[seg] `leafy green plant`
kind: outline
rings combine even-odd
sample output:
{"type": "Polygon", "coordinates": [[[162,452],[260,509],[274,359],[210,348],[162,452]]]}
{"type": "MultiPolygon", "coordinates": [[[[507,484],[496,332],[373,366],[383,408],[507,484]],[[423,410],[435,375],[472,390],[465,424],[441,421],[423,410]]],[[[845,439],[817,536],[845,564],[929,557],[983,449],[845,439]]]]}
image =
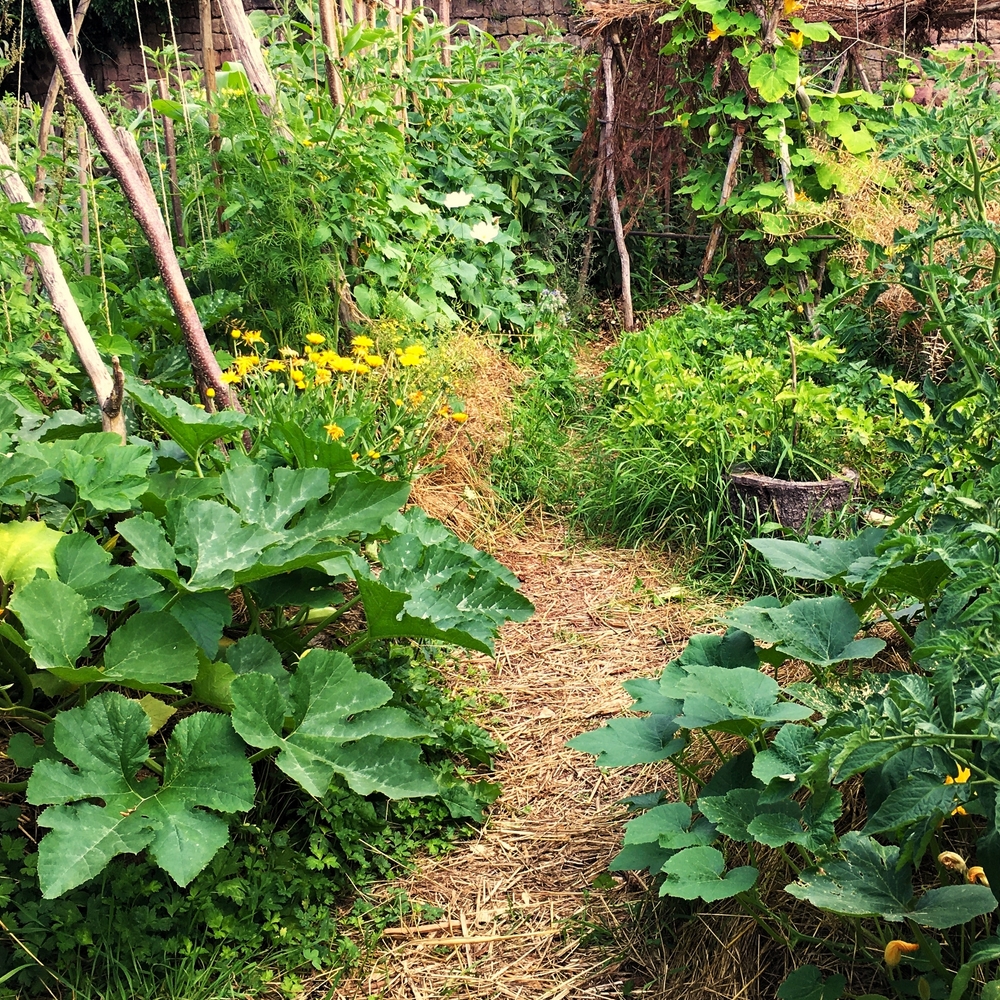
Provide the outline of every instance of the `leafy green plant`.
{"type": "Polygon", "coordinates": [[[11,739],[8,752],[18,766],[32,769],[30,780],[6,787],[44,809],[37,822],[51,829],[39,845],[38,875],[44,895],[52,898],[97,875],[117,854],[147,851],[180,885],[187,885],[227,841],[231,816],[253,805],[252,762],[269,759],[310,794],[321,799],[337,774],[356,792],[398,798],[435,795],[443,789],[422,759],[418,740],[429,732],[400,707],[389,705],[392,689],[355,666],[349,657],[379,640],[411,638],[489,651],[496,627],[510,616],[523,620],[531,611],[511,573],[416,510],[398,514],[409,487],[357,471],[335,442],[304,456],[303,468],[283,467],[275,451],[245,457],[237,445],[224,454],[218,441],[239,441],[249,419],[228,411],[212,415],[135,383],[129,393],[172,438],[171,450],[87,431],[57,416],[39,425],[19,420],[13,400],[3,412],[6,458],[1,500],[9,514],[41,513],[42,519],[0,522],[0,669],[4,676],[3,711],[27,730],[11,739]],[[356,605],[364,610],[364,628],[328,633],[356,605]],[[193,703],[214,709],[172,720],[179,707],[193,703]],[[321,631],[340,649],[312,648],[321,631]],[[238,594],[244,613],[235,621],[232,597],[238,594]],[[375,574],[364,554],[379,559],[375,574]]]}
{"type": "MultiPolygon", "coordinates": [[[[626,682],[635,713],[569,742],[607,767],[670,760],[677,779],[676,802],[662,802],[667,791],[633,800],[623,848],[611,870],[646,869],[658,877],[661,895],[709,901],[733,897],[788,949],[806,943],[863,956],[885,968],[887,984],[900,996],[918,990],[952,998],[991,995],[981,976],[1000,954],[988,917],[998,903],[989,886],[998,873],[995,795],[999,782],[992,737],[995,721],[997,536],[994,528],[924,509],[921,518],[892,529],[869,528],[853,538],[759,539],[752,543],[775,568],[795,579],[824,582],[835,594],[785,603],[761,597],[721,616],[726,633],[695,636],[659,678],[626,682]],[[762,851],[775,851],[788,874],[787,893],[839,917],[837,936],[818,938],[759,890],[758,879],[762,851]],[[904,670],[878,661],[861,670],[886,648],[882,636],[856,637],[877,625],[890,626],[910,658],[904,670]],[[844,811],[843,784],[863,774],[867,815],[844,811]],[[780,683],[781,670],[791,659],[805,663],[814,674],[811,682],[780,683]],[[703,766],[689,752],[702,737],[718,756],[703,766]],[[738,844],[748,845],[750,865],[733,865],[738,844]],[[736,737],[734,749],[723,750],[712,735],[736,737]]],[[[800,970],[779,995],[792,997],[816,973],[800,970]]],[[[829,982],[829,996],[842,996],[843,982],[829,982]]],[[[946,494],[943,500],[960,511],[962,503],[946,494]]]]}

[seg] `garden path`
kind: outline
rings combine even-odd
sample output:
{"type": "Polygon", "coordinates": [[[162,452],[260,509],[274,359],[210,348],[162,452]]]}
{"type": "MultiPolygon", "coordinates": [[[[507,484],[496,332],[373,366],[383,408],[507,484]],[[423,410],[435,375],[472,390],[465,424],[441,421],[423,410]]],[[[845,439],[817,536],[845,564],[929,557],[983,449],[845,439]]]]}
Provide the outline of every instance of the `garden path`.
{"type": "Polygon", "coordinates": [[[538,613],[528,622],[504,627],[495,659],[479,657],[450,666],[446,680],[463,694],[473,688],[499,706],[480,722],[508,749],[497,761],[495,775],[503,789],[478,837],[422,864],[418,873],[385,886],[386,894],[404,889],[411,901],[434,907],[442,916],[389,928],[374,950],[366,976],[340,985],[334,995],[344,1000],[367,997],[389,1000],[438,1000],[443,997],[595,1000],[621,996],[623,983],[634,976],[638,983],[660,977],[670,964],[644,941],[629,938],[640,923],[626,919],[626,909],[644,899],[645,882],[630,873],[607,888],[592,887],[620,846],[622,808],[614,804],[624,796],[653,789],[658,778],[649,767],[601,775],[588,756],[566,749],[565,740],[599,725],[629,704],[620,682],[657,673],[698,625],[718,609],[687,601],[666,558],[646,552],[574,545],[561,524],[543,521],[494,546],[495,554],[518,574],[538,613]]]}

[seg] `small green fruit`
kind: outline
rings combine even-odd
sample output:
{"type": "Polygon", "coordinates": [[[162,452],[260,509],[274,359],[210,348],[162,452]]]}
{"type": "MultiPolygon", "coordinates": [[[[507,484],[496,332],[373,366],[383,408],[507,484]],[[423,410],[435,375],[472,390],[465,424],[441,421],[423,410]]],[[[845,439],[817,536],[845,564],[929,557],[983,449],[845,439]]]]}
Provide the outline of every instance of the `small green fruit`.
{"type": "Polygon", "coordinates": [[[910,83],[908,82],[901,88],[901,93],[905,100],[912,100],[915,95],[915,87],[910,83]]]}
{"type": "Polygon", "coordinates": [[[721,126],[715,121],[709,128],[708,133],[710,138],[714,139],[718,137],[721,133],[721,126]]]}

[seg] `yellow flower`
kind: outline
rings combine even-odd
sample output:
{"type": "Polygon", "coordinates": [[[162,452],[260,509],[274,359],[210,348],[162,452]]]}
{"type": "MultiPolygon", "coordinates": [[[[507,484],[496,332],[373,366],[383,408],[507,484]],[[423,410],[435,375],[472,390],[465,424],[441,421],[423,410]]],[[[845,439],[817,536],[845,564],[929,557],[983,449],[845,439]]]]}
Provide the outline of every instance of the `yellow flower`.
{"type": "Polygon", "coordinates": [[[708,32],[707,37],[710,42],[713,42],[725,35],[725,30],[720,28],[713,23],[712,29],[708,32]]]}
{"type": "Polygon", "coordinates": [[[378,459],[382,456],[379,451],[370,449],[367,453],[367,456],[372,459],[378,459]]]}
{"type": "Polygon", "coordinates": [[[355,364],[351,359],[338,356],[336,356],[328,363],[331,369],[343,373],[349,373],[353,372],[355,364]]]}
{"type": "Polygon", "coordinates": [[[224,383],[231,385],[239,383],[242,377],[238,373],[231,371],[226,371],[222,373],[221,378],[224,383]]]}
{"type": "Polygon", "coordinates": [[[919,950],[919,944],[898,940],[892,940],[885,946],[884,955],[885,964],[891,968],[896,968],[900,964],[901,958],[904,953],[913,953],[919,950]]]}
{"type": "Polygon", "coordinates": [[[468,420],[468,414],[464,412],[456,412],[451,414],[451,419],[457,423],[463,423],[468,420]]]}
{"type": "Polygon", "coordinates": [[[260,363],[260,359],[255,355],[240,355],[233,359],[232,367],[235,368],[241,377],[245,376],[248,372],[260,363]]]}
{"type": "Polygon", "coordinates": [[[353,364],[352,369],[353,374],[367,374],[371,372],[371,370],[368,366],[360,362],[353,364]]]}
{"type": "Polygon", "coordinates": [[[944,867],[958,872],[964,876],[967,871],[967,866],[965,861],[957,852],[947,851],[938,854],[938,861],[944,867]]]}
{"type": "Polygon", "coordinates": [[[798,2],[798,0],[784,0],[783,10],[785,16],[789,16],[803,9],[803,4],[798,2]]]}
{"type": "Polygon", "coordinates": [[[425,393],[419,390],[410,394],[408,398],[412,405],[417,406],[421,405],[425,401],[426,397],[425,393]]]}
{"type": "Polygon", "coordinates": [[[802,48],[804,37],[802,32],[797,31],[789,32],[788,40],[792,47],[797,50],[802,48]]]}
{"type": "Polygon", "coordinates": [[[448,418],[451,414],[451,408],[447,405],[440,408],[437,412],[437,416],[448,418]]]}
{"type": "Polygon", "coordinates": [[[394,405],[398,407],[403,405],[403,401],[401,398],[397,398],[393,400],[394,405]]]}
{"type": "Polygon", "coordinates": [[[305,377],[303,373],[300,369],[291,369],[290,374],[293,381],[297,383],[300,383],[304,381],[305,377]]]}
{"type": "Polygon", "coordinates": [[[358,452],[353,452],[351,455],[352,461],[357,462],[357,461],[360,456],[358,452]]]}
{"type": "Polygon", "coordinates": [[[294,383],[295,388],[299,390],[305,390],[307,387],[307,383],[302,380],[296,380],[294,383]]]}
{"type": "Polygon", "coordinates": [[[425,346],[419,344],[410,344],[405,347],[404,352],[418,357],[422,357],[427,354],[425,346]]]}
{"type": "Polygon", "coordinates": [[[952,816],[958,815],[963,816],[968,815],[966,809],[962,806],[957,806],[951,813],[952,816]]]}
{"type": "Polygon", "coordinates": [[[230,334],[233,339],[240,339],[243,335],[241,331],[236,328],[230,329],[230,334]]]}
{"type": "Polygon", "coordinates": [[[243,335],[244,342],[251,344],[260,343],[264,343],[264,339],[260,331],[246,331],[243,335]]]}
{"type": "Polygon", "coordinates": [[[369,349],[374,347],[374,341],[370,338],[364,335],[360,335],[352,338],[351,343],[352,347],[369,349]]]}
{"type": "Polygon", "coordinates": [[[380,355],[366,354],[363,361],[369,366],[373,368],[379,367],[384,364],[384,360],[380,355]]]}
{"type": "Polygon", "coordinates": [[[205,391],[206,397],[211,399],[215,397],[215,389],[209,386],[205,391]]]}
{"type": "Polygon", "coordinates": [[[331,373],[326,369],[318,369],[315,374],[314,379],[314,386],[318,386],[331,383],[332,377],[331,373]]]}
{"type": "Polygon", "coordinates": [[[958,774],[954,777],[950,775],[946,776],[944,780],[944,784],[958,784],[967,783],[971,776],[971,770],[958,765],[958,774]]]}
{"type": "Polygon", "coordinates": [[[327,432],[330,439],[334,441],[338,440],[346,435],[344,431],[338,424],[332,423],[323,426],[327,432]]]}
{"type": "Polygon", "coordinates": [[[276,372],[285,370],[285,366],[282,362],[275,360],[270,360],[264,367],[265,371],[270,372],[276,372]]]}
{"type": "Polygon", "coordinates": [[[284,357],[295,358],[299,357],[299,352],[292,348],[287,346],[282,346],[279,350],[279,354],[284,357]]]}
{"type": "Polygon", "coordinates": [[[320,345],[325,343],[325,337],[317,332],[312,332],[305,336],[306,342],[312,345],[320,345]]]}
{"type": "Polygon", "coordinates": [[[966,878],[969,883],[979,883],[989,888],[989,882],[982,867],[978,866],[973,866],[967,869],[966,878]]]}

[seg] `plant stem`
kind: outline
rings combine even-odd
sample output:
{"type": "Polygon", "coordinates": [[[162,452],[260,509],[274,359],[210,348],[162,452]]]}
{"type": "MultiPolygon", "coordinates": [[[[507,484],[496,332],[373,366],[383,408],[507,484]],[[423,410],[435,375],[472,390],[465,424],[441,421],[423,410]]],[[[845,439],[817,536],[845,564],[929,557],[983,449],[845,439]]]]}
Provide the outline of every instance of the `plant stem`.
{"type": "Polygon", "coordinates": [[[303,638],[303,642],[307,643],[316,635],[362,601],[361,595],[357,595],[343,604],[332,613],[307,632],[303,638]]]}
{"type": "Polygon", "coordinates": [[[15,794],[24,792],[26,790],[28,782],[26,781],[19,782],[0,782],[0,794],[15,794]]]}
{"type": "Polygon", "coordinates": [[[252,764],[264,759],[273,753],[277,748],[264,748],[253,754],[247,759],[248,763],[252,764]]]}
{"type": "Polygon", "coordinates": [[[872,593],[872,598],[881,611],[886,619],[903,639],[907,645],[909,649],[913,649],[915,645],[914,641],[904,629],[901,624],[877,595],[872,593]]]}
{"type": "Polygon", "coordinates": [[[155,774],[162,777],[164,773],[163,767],[158,763],[150,758],[147,758],[143,765],[155,774]]]}

